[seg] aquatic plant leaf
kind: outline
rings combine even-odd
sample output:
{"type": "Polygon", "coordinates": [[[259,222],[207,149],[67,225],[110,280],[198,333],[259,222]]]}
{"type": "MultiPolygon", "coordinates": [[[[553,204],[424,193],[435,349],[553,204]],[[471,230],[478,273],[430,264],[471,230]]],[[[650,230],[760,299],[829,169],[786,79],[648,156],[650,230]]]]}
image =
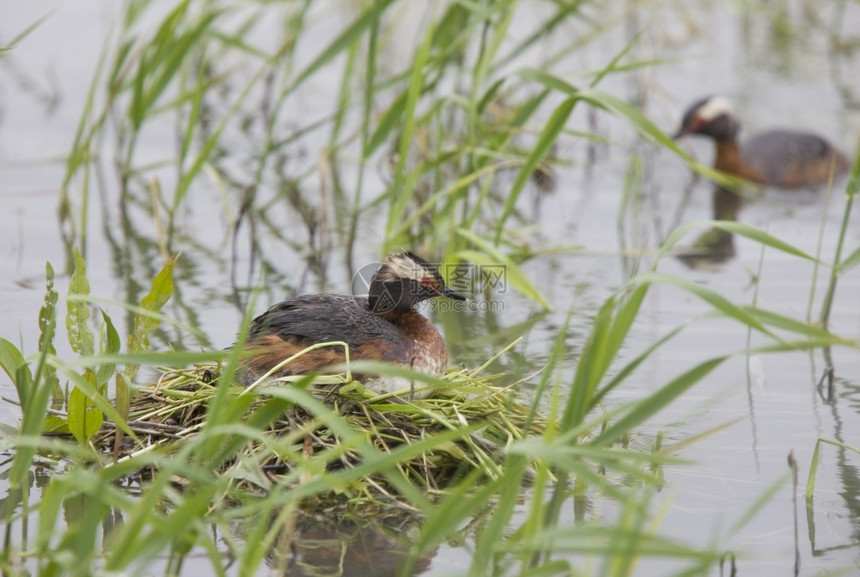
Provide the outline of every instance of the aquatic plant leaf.
{"type": "MultiPolygon", "coordinates": [[[[69,300],[67,304],[66,324],[70,346],[78,354],[84,356],[92,355],[94,351],[94,336],[88,325],[90,313],[88,303],[81,301],[69,300]]],[[[75,268],[70,281],[68,294],[88,296],[90,291],[90,285],[86,275],[86,263],[76,247],[74,253],[75,268]]]]}
{"type": "MultiPolygon", "coordinates": [[[[39,312],[39,327],[40,331],[39,342],[39,350],[47,354],[57,354],[53,342],[56,331],[56,305],[58,301],[58,294],[54,287],[54,272],[50,263],[46,263],[46,291],[44,303],[39,312]]],[[[61,406],[64,401],[64,393],[57,378],[55,369],[48,365],[43,365],[43,372],[42,377],[51,389],[52,405],[56,408],[61,406]]]]}
{"type": "Polygon", "coordinates": [[[44,305],[40,308],[39,315],[39,325],[40,331],[39,342],[39,350],[43,350],[47,349],[49,353],[54,354],[55,350],[53,345],[55,313],[55,308],[58,301],[58,294],[54,287],[54,272],[50,263],[46,263],[46,291],[44,305]]]}
{"type": "MultiPolygon", "coordinates": [[[[100,353],[115,354],[119,352],[121,344],[119,335],[110,317],[106,312],[101,310],[104,322],[104,341],[100,347],[100,353]]],[[[99,366],[96,372],[96,384],[98,389],[103,391],[104,387],[114,372],[116,364],[108,362],[99,366]]]]}
{"type": "MultiPolygon", "coordinates": [[[[40,312],[40,324],[42,331],[40,338],[40,353],[35,372],[31,373],[30,369],[17,349],[6,347],[4,365],[9,364],[14,370],[14,375],[10,375],[19,392],[22,416],[20,430],[21,437],[35,438],[41,435],[45,422],[45,416],[51,394],[61,404],[65,398],[55,375],[55,370],[48,361],[54,358],[52,342],[56,327],[56,316],[54,307],[57,299],[56,294],[53,290],[53,271],[49,263],[46,268],[46,275],[48,279],[48,288],[46,296],[46,304],[40,312]]],[[[9,484],[13,487],[26,485],[29,481],[30,468],[36,453],[36,445],[26,443],[17,447],[11,469],[8,474],[9,484]]],[[[6,342],[0,339],[0,345],[6,342]]]]}
{"type": "Polygon", "coordinates": [[[124,420],[128,420],[131,393],[130,389],[130,385],[124,374],[117,372],[115,382],[114,404],[119,414],[124,420]]]}
{"type": "Polygon", "coordinates": [[[70,433],[67,420],[57,415],[46,415],[42,429],[46,433],[70,433]]]}
{"type": "Polygon", "coordinates": [[[28,386],[32,381],[32,376],[29,368],[22,354],[15,345],[0,336],[0,364],[10,379],[15,385],[17,390],[20,404],[24,407],[28,406],[30,391],[28,386]],[[19,373],[23,373],[27,376],[23,379],[19,378],[19,373]]]}
{"type": "MultiPolygon", "coordinates": [[[[103,424],[103,416],[98,407],[76,386],[70,394],[68,405],[68,427],[79,443],[86,444],[103,424]]],[[[88,369],[83,376],[91,385],[95,386],[96,375],[88,369]]]]}
{"type": "MultiPolygon", "coordinates": [[[[175,255],[170,257],[165,265],[153,280],[149,292],[141,301],[141,308],[148,312],[158,312],[171,297],[174,289],[173,278],[173,271],[177,256],[175,255]]],[[[130,354],[148,350],[149,346],[148,335],[157,328],[160,323],[158,319],[142,311],[134,316],[134,326],[132,332],[129,336],[127,349],[130,354]]],[[[130,381],[137,372],[137,365],[127,365],[125,374],[130,381]]]]}
{"type": "MultiPolygon", "coordinates": [[[[53,365],[66,376],[74,387],[80,389],[95,406],[127,435],[139,443],[141,442],[138,437],[128,426],[125,421],[108,399],[95,388],[92,383],[94,379],[85,378],[87,373],[92,373],[92,371],[86,371],[84,375],[78,374],[71,365],[56,357],[48,357],[47,362],[53,365]]],[[[44,415],[44,409],[41,414],[44,415]]]]}

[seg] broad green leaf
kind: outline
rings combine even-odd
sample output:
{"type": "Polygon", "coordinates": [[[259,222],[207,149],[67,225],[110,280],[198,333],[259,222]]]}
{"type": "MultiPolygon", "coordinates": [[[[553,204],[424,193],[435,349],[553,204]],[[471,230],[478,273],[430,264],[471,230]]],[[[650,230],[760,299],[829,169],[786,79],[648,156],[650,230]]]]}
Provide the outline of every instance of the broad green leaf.
{"type": "MultiPolygon", "coordinates": [[[[40,323],[41,329],[39,358],[34,375],[30,373],[30,368],[22,362],[15,370],[15,375],[12,379],[19,391],[24,393],[20,400],[22,415],[20,433],[22,437],[40,437],[45,423],[45,415],[52,393],[56,402],[60,404],[65,400],[56,378],[54,368],[49,365],[48,360],[56,356],[51,354],[53,337],[56,327],[56,315],[55,311],[56,295],[53,290],[53,269],[47,264],[46,271],[48,282],[45,307],[40,312],[40,323]]],[[[34,445],[19,446],[15,454],[12,467],[8,475],[10,486],[24,486],[28,481],[28,475],[37,449],[34,445]]],[[[11,354],[14,362],[15,353],[7,350],[7,354],[11,354]]]]}
{"type": "MultiPolygon", "coordinates": [[[[101,412],[102,414],[107,416],[110,420],[123,430],[124,433],[139,443],[140,442],[136,434],[127,425],[124,418],[118,413],[116,409],[105,396],[100,393],[93,385],[90,379],[75,372],[70,364],[66,363],[60,359],[55,357],[49,357],[46,361],[52,364],[66,376],[74,387],[80,389],[101,412]]],[[[92,374],[92,371],[86,371],[85,375],[92,374]]],[[[92,379],[94,382],[94,375],[92,379]]]]}
{"type": "Polygon", "coordinates": [[[43,432],[50,433],[70,433],[70,431],[67,420],[57,415],[46,415],[43,426],[43,432]]]}
{"type": "MultiPolygon", "coordinates": [[[[110,317],[104,310],[102,313],[104,322],[103,329],[104,327],[103,341],[100,345],[100,353],[109,355],[118,353],[121,345],[121,341],[118,333],[114,326],[110,317]]],[[[108,381],[114,372],[115,368],[115,363],[106,363],[98,367],[96,374],[97,378],[96,382],[97,388],[104,393],[104,386],[108,381]]]]}
{"type": "MultiPolygon", "coordinates": [[[[92,355],[94,351],[94,336],[87,323],[90,315],[89,307],[86,303],[78,301],[68,301],[67,306],[66,323],[70,346],[76,352],[82,356],[92,355]]],[[[74,253],[75,268],[70,281],[68,295],[88,295],[90,291],[90,286],[87,278],[86,263],[76,247],[74,253]]]]}
{"type": "Polygon", "coordinates": [[[15,385],[18,392],[19,401],[23,407],[28,407],[30,391],[28,386],[32,381],[32,376],[25,360],[21,352],[9,341],[0,336],[0,364],[10,379],[15,385]],[[26,375],[22,383],[18,377],[20,371],[24,371],[26,375]]]}
{"type": "MultiPolygon", "coordinates": [[[[75,387],[71,392],[68,405],[68,427],[79,443],[86,444],[100,428],[103,422],[103,414],[98,408],[79,388],[75,387]]],[[[91,385],[95,385],[96,375],[88,369],[83,376],[91,385]]]]}
{"type": "MultiPolygon", "coordinates": [[[[170,257],[165,265],[152,281],[150,292],[141,300],[141,306],[145,311],[158,312],[171,297],[174,289],[173,280],[173,271],[177,256],[170,257]]],[[[148,335],[160,325],[158,320],[150,316],[140,313],[135,315],[133,329],[129,337],[127,349],[129,353],[136,353],[148,350],[149,345],[148,335]]],[[[137,371],[137,365],[127,365],[125,373],[128,380],[132,380],[137,371]]]]}

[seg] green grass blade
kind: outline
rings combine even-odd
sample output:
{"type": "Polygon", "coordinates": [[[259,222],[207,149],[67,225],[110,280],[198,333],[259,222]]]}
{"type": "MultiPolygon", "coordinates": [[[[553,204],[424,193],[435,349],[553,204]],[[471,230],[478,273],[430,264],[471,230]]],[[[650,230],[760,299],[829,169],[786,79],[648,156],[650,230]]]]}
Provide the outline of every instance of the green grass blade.
{"type": "Polygon", "coordinates": [[[519,172],[508,194],[502,213],[498,219],[495,238],[495,245],[500,243],[505,224],[508,218],[512,213],[526,184],[531,177],[535,169],[551,150],[571,114],[578,99],[578,96],[571,96],[563,101],[552,113],[537,141],[519,172]]]}
{"type": "Polygon", "coordinates": [[[31,392],[29,386],[32,382],[32,376],[25,360],[18,348],[9,341],[0,336],[0,367],[2,367],[10,380],[15,385],[18,395],[18,399],[22,407],[25,408],[29,406],[31,396],[31,392]],[[19,378],[19,372],[26,376],[19,378]]]}
{"type": "Polygon", "coordinates": [[[522,294],[540,305],[546,310],[551,310],[551,305],[531,282],[520,266],[515,263],[509,256],[503,253],[487,241],[465,229],[458,229],[457,234],[470,241],[482,251],[465,250],[455,253],[456,257],[469,261],[480,266],[501,265],[505,267],[506,273],[506,280],[510,286],[522,294]]]}
{"type": "Polygon", "coordinates": [[[47,362],[58,370],[63,372],[73,385],[77,388],[105,415],[118,427],[122,429],[124,433],[139,443],[140,441],[137,436],[128,426],[126,422],[104,395],[97,390],[93,384],[88,381],[85,377],[78,374],[74,371],[71,365],[55,357],[50,357],[47,362]]]}
{"type": "Polygon", "coordinates": [[[630,411],[608,427],[593,439],[590,444],[596,447],[607,447],[621,436],[637,428],[649,418],[667,406],[726,360],[729,356],[722,356],[713,358],[697,365],[674,379],[643,401],[636,404],[630,411]]]}
{"type": "Polygon", "coordinates": [[[646,272],[638,275],[633,279],[633,283],[657,283],[676,286],[700,298],[728,317],[734,318],[743,324],[776,340],[780,340],[778,336],[774,334],[753,315],[748,312],[744,307],[733,304],[729,300],[717,293],[698,284],[683,278],[654,272],[646,272]]]}
{"type": "MultiPolygon", "coordinates": [[[[86,445],[103,424],[103,415],[99,408],[76,386],[69,396],[67,421],[69,429],[81,445],[86,445]]],[[[95,374],[88,370],[82,377],[91,385],[92,389],[96,391],[95,374]]]]}
{"type": "MultiPolygon", "coordinates": [[[[174,290],[173,279],[173,272],[177,256],[171,256],[158,274],[154,277],[149,291],[141,301],[141,308],[148,311],[159,312],[172,295],[174,290]]],[[[159,321],[151,316],[147,315],[136,314],[134,318],[134,325],[128,339],[127,349],[129,353],[135,353],[149,350],[148,335],[157,328],[159,321]]],[[[133,379],[138,369],[137,365],[129,364],[125,367],[124,376],[130,383],[133,379]]]]}
{"type": "Polygon", "coordinates": [[[393,196],[390,205],[386,233],[386,239],[390,242],[392,238],[392,233],[403,220],[406,208],[413,195],[414,179],[406,179],[406,167],[410,157],[410,150],[414,138],[416,106],[424,88],[425,68],[432,43],[434,27],[428,26],[421,44],[412,63],[412,71],[407,89],[398,146],[397,164],[394,171],[392,187],[393,196]]]}
{"type": "Polygon", "coordinates": [[[321,69],[330,61],[354,43],[360,40],[370,26],[376,26],[383,13],[393,1],[391,0],[379,0],[374,2],[349,26],[336,38],[309,64],[300,72],[296,76],[285,91],[280,96],[281,100],[302,85],[305,81],[321,69]]]}

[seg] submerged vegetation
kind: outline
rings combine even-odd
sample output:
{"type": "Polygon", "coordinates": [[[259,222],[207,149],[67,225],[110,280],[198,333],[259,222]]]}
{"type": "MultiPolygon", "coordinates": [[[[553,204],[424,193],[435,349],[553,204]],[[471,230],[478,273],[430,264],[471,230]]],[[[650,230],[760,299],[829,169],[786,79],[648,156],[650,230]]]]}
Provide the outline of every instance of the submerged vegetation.
{"type": "MultiPolygon", "coordinates": [[[[636,433],[728,359],[736,356],[860,346],[860,339],[835,335],[826,328],[838,278],[860,263],[860,248],[843,256],[852,202],[860,187],[860,157],[853,167],[837,253],[832,263],[743,223],[717,221],[684,225],[670,234],[647,266],[643,257],[589,320],[580,351],[571,351],[572,301],[552,302],[524,271],[526,262],[543,252],[570,254],[565,241],[539,244],[525,199],[552,185],[554,168],[573,161],[555,148],[562,134],[602,144],[607,139],[566,128],[575,110],[612,113],[652,144],[679,156],[697,171],[726,185],[726,179],[697,164],[635,106],[600,88],[607,77],[661,64],[629,57],[636,35],[599,69],[572,81],[553,73],[553,66],[612,27],[591,18],[589,2],[549,2],[530,28],[512,33],[512,22],[522,14],[517,2],[433,3],[426,6],[390,0],[345,4],[323,18],[315,2],[272,3],[184,0],[164,11],[145,0],[127,2],[121,21],[105,45],[66,165],[60,220],[68,252],[65,334],[71,353],[63,353],[54,269],[48,264],[45,302],[37,318],[40,337],[36,348],[0,339],[0,364],[17,389],[21,425],[3,433],[14,449],[2,506],[5,535],[0,567],[6,574],[183,573],[256,574],[266,565],[283,574],[313,563],[320,541],[334,540],[339,554],[380,574],[384,549],[389,575],[417,575],[446,543],[468,549],[468,575],[633,575],[642,561],[665,563],[663,574],[705,575],[735,554],[724,544],[789,477],[778,478],[740,520],[705,546],[661,534],[653,497],[663,488],[662,470],[680,448],[720,429],[700,431],[675,445],[636,433]],[[438,396],[412,403],[376,397],[344,375],[340,391],[329,396],[309,393],[314,374],[287,385],[242,388],[234,384],[242,347],[216,350],[181,294],[210,263],[245,317],[238,340],[247,332],[255,301],[304,286],[275,262],[285,254],[325,279],[332,255],[342,255],[348,279],[356,270],[356,246],[369,238],[379,252],[409,246],[442,262],[505,267],[507,284],[538,310],[571,309],[549,353],[524,371],[495,371],[521,346],[514,335],[498,330],[510,349],[437,379],[406,371],[406,376],[440,387],[438,396]],[[737,304],[708,287],[659,271],[661,263],[691,231],[704,226],[749,239],[763,248],[833,271],[817,321],[798,319],[755,305],[737,304]],[[641,400],[609,402],[649,358],[692,324],[718,316],[748,331],[754,344],[699,359],[641,400]],[[658,336],[642,350],[624,351],[643,303],[654,285],[669,286],[705,303],[708,313],[658,336]],[[119,212],[119,226],[105,216],[105,233],[121,272],[133,278],[123,304],[98,297],[87,275],[95,206],[119,212]],[[195,201],[221,205],[229,267],[195,236],[195,201]],[[367,555],[355,553],[367,529],[383,543],[367,555]],[[597,494],[607,512],[585,520],[597,494]],[[548,38],[557,40],[538,58],[533,50],[548,38]],[[104,183],[108,164],[115,167],[116,185],[104,183]],[[308,98],[325,101],[305,115],[308,98]],[[581,28],[581,35],[569,38],[570,22],[581,28]]],[[[388,374],[406,369],[364,365],[361,373],[388,374]]]]}

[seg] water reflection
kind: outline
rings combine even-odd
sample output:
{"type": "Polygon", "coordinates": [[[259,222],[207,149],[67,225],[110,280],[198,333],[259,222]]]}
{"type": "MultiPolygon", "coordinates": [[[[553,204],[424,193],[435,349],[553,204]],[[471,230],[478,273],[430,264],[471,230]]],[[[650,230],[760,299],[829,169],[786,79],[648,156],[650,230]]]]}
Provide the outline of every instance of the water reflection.
{"type": "MultiPolygon", "coordinates": [[[[690,268],[695,269],[711,268],[727,261],[735,256],[734,236],[731,232],[718,228],[710,228],[699,236],[693,243],[691,247],[685,249],[677,258],[690,268]]],[[[741,196],[720,186],[715,186],[712,192],[712,220],[737,221],[743,202],[741,196]]]]}
{"type": "MultiPolygon", "coordinates": [[[[848,514],[844,515],[845,521],[850,527],[850,534],[840,538],[836,543],[823,547],[818,542],[815,518],[817,502],[820,508],[828,507],[823,513],[829,516],[836,507],[833,503],[818,497],[809,500],[806,508],[808,531],[811,554],[815,557],[822,556],[830,551],[855,548],[860,544],[860,468],[856,464],[858,453],[846,447],[856,446],[856,441],[844,432],[846,418],[840,414],[840,405],[834,401],[829,404],[834,426],[832,440],[842,444],[842,446],[835,446],[828,444],[819,444],[819,450],[821,455],[819,463],[831,463],[835,452],[835,463],[840,486],[837,493],[842,500],[842,506],[848,514]]],[[[860,386],[843,379],[836,379],[839,390],[843,391],[838,397],[844,401],[841,406],[846,407],[855,413],[860,412],[860,386]]],[[[816,493],[823,492],[827,489],[816,489],[816,493]]],[[[831,530],[826,536],[834,537],[831,530]]]]}
{"type": "Polygon", "coordinates": [[[316,516],[304,516],[297,521],[294,527],[285,528],[267,560],[275,574],[302,577],[326,575],[341,577],[391,577],[403,575],[403,568],[411,561],[413,566],[410,575],[419,575],[426,572],[436,554],[436,550],[415,560],[410,560],[412,543],[419,530],[419,517],[406,513],[386,516],[377,514],[360,519],[340,518],[336,513],[326,517],[316,516]]]}

